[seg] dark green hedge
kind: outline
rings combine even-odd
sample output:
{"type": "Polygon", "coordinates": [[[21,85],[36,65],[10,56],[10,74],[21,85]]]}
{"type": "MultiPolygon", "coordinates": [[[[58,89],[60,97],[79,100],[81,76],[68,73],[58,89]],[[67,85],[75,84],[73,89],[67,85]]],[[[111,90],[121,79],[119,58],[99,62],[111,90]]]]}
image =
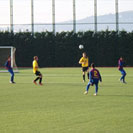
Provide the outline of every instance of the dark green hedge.
{"type": "Polygon", "coordinates": [[[126,65],[131,66],[133,66],[133,32],[129,33],[122,31],[118,33],[114,31],[103,31],[96,33],[92,31],[88,31],[86,32],[79,32],[75,34],[72,32],[64,32],[58,33],[54,36],[52,32],[49,32],[35,33],[34,36],[29,33],[18,33],[0,32],[0,45],[3,46],[12,46],[16,47],[16,58],[17,66],[22,67],[31,67],[32,65],[33,56],[37,55],[39,58],[39,63],[40,67],[72,67],[79,66],[78,62],[81,56],[83,51],[85,51],[89,57],[90,58],[90,62],[94,62],[97,66],[117,66],[117,62],[119,57],[121,56],[125,57],[126,65]],[[78,46],[81,44],[85,45],[84,46],[84,50],[79,50],[78,46]]]}

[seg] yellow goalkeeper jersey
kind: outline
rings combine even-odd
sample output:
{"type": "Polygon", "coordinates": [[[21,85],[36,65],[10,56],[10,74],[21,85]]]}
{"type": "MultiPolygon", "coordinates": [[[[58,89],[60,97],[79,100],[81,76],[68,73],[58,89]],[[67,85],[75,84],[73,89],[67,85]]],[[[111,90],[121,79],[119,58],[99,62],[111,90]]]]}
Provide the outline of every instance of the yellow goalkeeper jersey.
{"type": "Polygon", "coordinates": [[[34,60],[33,63],[33,73],[37,73],[35,72],[38,71],[38,64],[36,60],[34,60]]]}
{"type": "Polygon", "coordinates": [[[82,67],[88,67],[89,65],[89,61],[88,57],[84,58],[86,57],[82,57],[79,62],[82,63],[82,67]]]}

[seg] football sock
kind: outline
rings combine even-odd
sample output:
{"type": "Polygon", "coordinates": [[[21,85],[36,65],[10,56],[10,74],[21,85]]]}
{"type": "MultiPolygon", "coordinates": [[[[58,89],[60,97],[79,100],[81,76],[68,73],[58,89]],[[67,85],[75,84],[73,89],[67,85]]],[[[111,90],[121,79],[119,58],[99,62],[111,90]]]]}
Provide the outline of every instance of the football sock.
{"type": "Polygon", "coordinates": [[[89,80],[89,71],[87,74],[89,80]]]}
{"type": "Polygon", "coordinates": [[[35,82],[40,79],[40,77],[38,77],[34,80],[35,82]]]}
{"type": "Polygon", "coordinates": [[[97,95],[98,91],[98,86],[99,85],[95,84],[95,92],[97,95]]]}
{"type": "Polygon", "coordinates": [[[87,93],[88,92],[90,85],[90,84],[89,82],[86,88],[87,93]]]}
{"type": "Polygon", "coordinates": [[[39,83],[43,82],[42,81],[42,78],[41,77],[39,83]]]}
{"type": "Polygon", "coordinates": [[[13,83],[14,79],[14,72],[13,71],[9,72],[11,73],[11,80],[13,83]]]}
{"type": "Polygon", "coordinates": [[[85,82],[85,75],[83,75],[83,79],[85,82]]]}

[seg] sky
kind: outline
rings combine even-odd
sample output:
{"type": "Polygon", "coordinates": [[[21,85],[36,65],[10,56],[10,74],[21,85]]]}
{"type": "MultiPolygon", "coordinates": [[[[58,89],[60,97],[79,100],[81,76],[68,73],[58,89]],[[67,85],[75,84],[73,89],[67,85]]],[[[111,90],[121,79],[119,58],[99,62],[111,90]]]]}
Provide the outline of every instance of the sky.
{"type": "MultiPolygon", "coordinates": [[[[34,22],[37,23],[52,23],[52,0],[34,0],[34,22]]],[[[14,24],[30,24],[31,22],[31,8],[30,3],[31,5],[31,0],[13,0],[14,8],[14,24]]],[[[71,20],[73,19],[73,15],[72,0],[55,0],[55,7],[56,13],[55,11],[56,18],[56,22],[62,22],[66,21],[71,20]]],[[[76,2],[76,18],[77,20],[88,17],[89,16],[93,16],[94,14],[94,0],[75,0],[76,2]]],[[[115,8],[114,3],[115,5],[115,0],[97,0],[98,6],[97,13],[98,11],[98,16],[112,13],[115,13],[115,8]]],[[[0,0],[0,24],[9,24],[10,22],[10,0],[0,0]]],[[[119,0],[119,12],[133,10],[133,0],[119,0]]]]}

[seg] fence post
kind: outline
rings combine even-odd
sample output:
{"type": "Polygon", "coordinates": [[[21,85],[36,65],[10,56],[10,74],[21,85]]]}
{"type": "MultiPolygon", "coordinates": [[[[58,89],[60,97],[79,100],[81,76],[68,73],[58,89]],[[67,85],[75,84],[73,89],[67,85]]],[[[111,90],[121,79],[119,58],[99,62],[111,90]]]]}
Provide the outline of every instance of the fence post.
{"type": "Polygon", "coordinates": [[[52,19],[53,31],[54,36],[56,32],[55,29],[55,0],[52,0],[52,19]]]}
{"type": "Polygon", "coordinates": [[[97,0],[94,0],[94,24],[95,34],[97,31],[97,0]]]}
{"type": "Polygon", "coordinates": [[[115,4],[116,14],[116,31],[119,32],[119,14],[118,7],[119,7],[118,4],[119,6],[118,0],[115,0],[115,4]]]}
{"type": "Polygon", "coordinates": [[[33,36],[34,34],[34,0],[31,0],[31,30],[33,36]]]}
{"type": "Polygon", "coordinates": [[[10,0],[10,32],[14,32],[13,17],[13,0],[10,0]]]}
{"type": "Polygon", "coordinates": [[[73,0],[73,30],[75,34],[76,32],[76,7],[75,0],[73,0]]]}

